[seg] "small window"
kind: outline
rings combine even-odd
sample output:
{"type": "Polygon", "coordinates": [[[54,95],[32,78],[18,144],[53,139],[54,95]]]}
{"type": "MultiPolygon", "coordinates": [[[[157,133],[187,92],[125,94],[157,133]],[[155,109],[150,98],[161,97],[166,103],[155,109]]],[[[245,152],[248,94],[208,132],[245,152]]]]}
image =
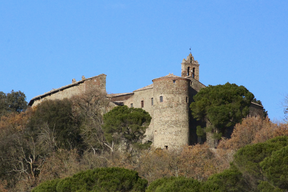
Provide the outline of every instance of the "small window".
{"type": "Polygon", "coordinates": [[[188,97],[186,97],[186,103],[188,103],[189,99],[188,101],[188,97]]]}
{"type": "Polygon", "coordinates": [[[165,145],[165,149],[168,150],[168,145],[165,145]]]}
{"type": "Polygon", "coordinates": [[[153,105],[153,98],[151,98],[151,105],[153,105]]]}
{"type": "Polygon", "coordinates": [[[177,80],[173,80],[174,85],[176,81],[177,80]]]}
{"type": "Polygon", "coordinates": [[[133,103],[132,104],[131,102],[130,107],[133,108],[133,103]]]}
{"type": "Polygon", "coordinates": [[[191,75],[190,74],[190,67],[188,67],[187,70],[187,76],[191,75]]]}
{"type": "Polygon", "coordinates": [[[160,102],[163,102],[163,96],[160,96],[160,102]]]}
{"type": "Polygon", "coordinates": [[[141,103],[141,108],[145,107],[144,106],[144,100],[142,100],[141,103]]]}

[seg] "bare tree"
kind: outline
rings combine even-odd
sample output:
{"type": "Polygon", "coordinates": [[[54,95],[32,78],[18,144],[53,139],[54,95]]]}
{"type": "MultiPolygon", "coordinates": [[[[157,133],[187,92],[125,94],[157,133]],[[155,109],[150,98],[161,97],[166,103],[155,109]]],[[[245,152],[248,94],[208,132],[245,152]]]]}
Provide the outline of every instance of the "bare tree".
{"type": "Polygon", "coordinates": [[[105,139],[103,131],[101,127],[103,123],[103,114],[109,110],[109,101],[106,96],[107,94],[100,89],[96,88],[91,88],[81,95],[75,96],[72,99],[74,105],[74,109],[75,115],[80,116],[82,122],[81,127],[81,136],[83,137],[84,141],[87,145],[89,150],[92,150],[94,154],[98,151],[103,150],[105,143],[105,139]]]}

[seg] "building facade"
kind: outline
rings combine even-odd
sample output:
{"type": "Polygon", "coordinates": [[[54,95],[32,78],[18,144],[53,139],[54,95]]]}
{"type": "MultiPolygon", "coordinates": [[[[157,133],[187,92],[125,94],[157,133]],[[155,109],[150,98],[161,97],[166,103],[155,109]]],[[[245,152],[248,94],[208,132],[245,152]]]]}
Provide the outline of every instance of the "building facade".
{"type": "MultiPolygon", "coordinates": [[[[147,141],[151,141],[156,148],[169,149],[177,149],[184,145],[190,145],[199,142],[196,133],[196,128],[199,123],[192,117],[190,107],[191,102],[193,102],[193,96],[197,94],[200,90],[205,87],[199,80],[199,64],[190,53],[187,58],[182,60],[181,67],[181,77],[171,74],[158,78],[152,79],[152,84],[136,90],[130,93],[110,94],[106,96],[110,99],[112,106],[125,105],[129,107],[142,108],[150,114],[152,119],[150,124],[146,131],[146,136],[143,142],[147,141]]],[[[82,80],[77,82],[73,79],[71,84],[35,97],[29,102],[29,106],[34,106],[47,99],[58,99],[69,98],[75,95],[83,93],[89,89],[94,88],[99,88],[103,91],[106,91],[106,75],[102,74],[97,76],[86,79],[82,76],[82,80]]],[[[254,104],[252,103],[250,108],[254,115],[263,111],[263,106],[254,104]]]]}

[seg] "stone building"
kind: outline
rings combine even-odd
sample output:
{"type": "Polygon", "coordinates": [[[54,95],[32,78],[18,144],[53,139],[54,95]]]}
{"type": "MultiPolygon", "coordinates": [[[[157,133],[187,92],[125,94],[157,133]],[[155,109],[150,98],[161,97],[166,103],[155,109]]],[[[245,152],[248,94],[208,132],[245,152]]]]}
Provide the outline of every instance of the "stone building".
{"type": "MultiPolygon", "coordinates": [[[[196,127],[198,123],[192,116],[189,106],[193,101],[193,97],[200,89],[206,87],[199,80],[199,64],[190,53],[187,58],[182,60],[181,67],[181,77],[171,74],[161,77],[153,79],[152,84],[136,90],[130,93],[110,94],[106,96],[111,100],[111,104],[118,105],[126,105],[129,107],[142,108],[150,114],[152,119],[148,129],[146,131],[146,135],[145,140],[153,141],[152,142],[155,148],[176,149],[184,145],[190,145],[199,142],[196,133],[196,127]]],[[[29,103],[30,107],[36,105],[46,99],[58,99],[69,98],[74,95],[84,93],[87,89],[100,87],[102,91],[106,91],[106,75],[102,74],[97,76],[86,79],[83,77],[81,81],[72,80],[72,84],[51,91],[33,98],[29,103]]],[[[264,106],[252,103],[251,107],[252,115],[261,114],[264,106]]]]}
{"type": "Polygon", "coordinates": [[[37,96],[31,99],[28,105],[31,106],[35,106],[39,104],[41,102],[48,99],[55,100],[53,99],[58,99],[71,98],[72,96],[81,94],[88,90],[93,89],[91,88],[96,88],[106,93],[106,75],[104,74],[100,74],[100,75],[92,77],[86,79],[83,75],[81,80],[77,82],[75,79],[72,79],[72,83],[68,85],[61,87],[57,89],[53,89],[50,91],[43,94],[37,96]]]}

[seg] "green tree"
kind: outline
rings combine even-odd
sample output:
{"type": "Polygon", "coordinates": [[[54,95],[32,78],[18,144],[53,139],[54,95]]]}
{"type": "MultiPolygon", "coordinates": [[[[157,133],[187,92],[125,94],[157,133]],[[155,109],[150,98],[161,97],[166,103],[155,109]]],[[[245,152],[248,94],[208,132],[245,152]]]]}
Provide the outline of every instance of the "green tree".
{"type": "Polygon", "coordinates": [[[277,151],[274,151],[271,156],[264,159],[260,164],[265,176],[270,182],[272,184],[275,186],[279,187],[279,188],[288,190],[288,146],[286,146],[277,151]]]}
{"type": "Polygon", "coordinates": [[[72,101],[67,99],[61,100],[47,100],[42,102],[37,106],[36,110],[30,120],[28,125],[32,132],[37,136],[45,134],[49,134],[51,137],[55,138],[55,148],[59,148],[72,149],[76,147],[81,147],[83,141],[80,134],[80,127],[81,119],[74,115],[73,110],[72,101]]]}
{"type": "MultiPolygon", "coordinates": [[[[285,177],[286,173],[278,172],[287,161],[287,157],[283,156],[283,151],[287,150],[286,146],[288,146],[288,136],[281,136],[269,140],[264,143],[259,143],[252,145],[248,145],[238,150],[234,157],[233,165],[235,165],[245,178],[245,180],[251,187],[251,189],[255,190],[260,187],[260,188],[268,184],[260,181],[270,180],[270,186],[274,181],[276,186],[281,187],[280,183],[284,180],[285,182],[285,177]],[[271,156],[273,152],[275,152],[274,157],[271,156]],[[274,161],[274,163],[270,163],[274,161]]],[[[287,170],[287,167],[283,166],[283,171],[287,170]]]]}
{"type": "MultiPolygon", "coordinates": [[[[190,106],[192,113],[193,117],[203,122],[206,122],[205,132],[212,132],[215,139],[220,139],[223,134],[228,130],[226,129],[233,127],[237,123],[241,122],[241,120],[249,114],[249,107],[254,97],[254,95],[250,92],[243,86],[239,86],[235,84],[226,83],[225,85],[209,86],[200,90],[194,97],[194,102],[192,102],[190,106]]],[[[197,133],[203,134],[203,128],[198,127],[197,133]]]]}
{"type": "Polygon", "coordinates": [[[92,191],[115,192],[119,191],[126,192],[132,191],[135,192],[144,192],[148,184],[147,180],[143,179],[139,177],[137,172],[130,170],[122,168],[98,168],[91,170],[83,171],[70,177],[59,180],[54,180],[45,182],[33,189],[33,192],[48,191],[51,189],[57,192],[61,192],[92,191]]]}
{"type": "Polygon", "coordinates": [[[0,116],[1,116],[5,114],[13,112],[17,112],[19,113],[26,109],[27,107],[26,97],[24,93],[20,91],[15,92],[13,89],[10,93],[5,94],[4,92],[0,92],[0,116]]]}
{"type": "Polygon", "coordinates": [[[0,117],[5,114],[6,114],[8,107],[7,101],[7,97],[5,93],[4,92],[0,92],[0,117]]]}
{"type": "Polygon", "coordinates": [[[203,185],[201,189],[204,192],[212,192],[216,191],[220,192],[224,191],[231,192],[251,191],[251,188],[246,184],[241,172],[237,170],[238,169],[233,166],[228,169],[220,173],[212,175],[208,179],[203,185]]]}
{"type": "MultiPolygon", "coordinates": [[[[11,189],[15,187],[19,182],[25,181],[26,185],[25,186],[29,188],[33,183],[37,181],[37,178],[41,170],[46,158],[49,154],[49,149],[45,148],[42,148],[41,140],[33,137],[25,125],[18,126],[18,122],[12,122],[16,119],[22,118],[24,122],[28,120],[24,117],[20,117],[28,111],[18,114],[10,114],[14,116],[7,119],[7,125],[1,126],[0,133],[0,180],[7,180],[7,186],[11,189]]],[[[27,189],[23,189],[24,191],[29,190],[27,189]]],[[[5,122],[0,122],[0,124],[5,122]]]]}
{"type": "Polygon", "coordinates": [[[145,136],[145,129],[149,126],[151,119],[149,113],[142,109],[138,108],[129,108],[126,106],[119,106],[114,108],[110,111],[104,115],[104,123],[102,127],[105,135],[106,140],[113,146],[113,144],[125,144],[127,150],[131,150],[132,146],[137,147],[143,147],[148,145],[142,144],[142,140],[145,136]]]}
{"type": "Polygon", "coordinates": [[[58,191],[56,189],[57,184],[59,183],[60,179],[53,179],[55,180],[50,180],[42,183],[32,190],[34,192],[54,192],[58,191]]]}
{"type": "Polygon", "coordinates": [[[159,179],[152,182],[147,189],[146,192],[180,192],[178,191],[185,192],[199,192],[201,187],[201,183],[199,181],[192,179],[194,178],[176,177],[164,178],[166,177],[159,179]]]}
{"type": "Polygon", "coordinates": [[[12,90],[11,93],[7,93],[7,101],[9,108],[10,111],[15,112],[20,112],[26,109],[27,107],[26,97],[24,93],[20,91],[14,92],[16,91],[12,90]]]}

